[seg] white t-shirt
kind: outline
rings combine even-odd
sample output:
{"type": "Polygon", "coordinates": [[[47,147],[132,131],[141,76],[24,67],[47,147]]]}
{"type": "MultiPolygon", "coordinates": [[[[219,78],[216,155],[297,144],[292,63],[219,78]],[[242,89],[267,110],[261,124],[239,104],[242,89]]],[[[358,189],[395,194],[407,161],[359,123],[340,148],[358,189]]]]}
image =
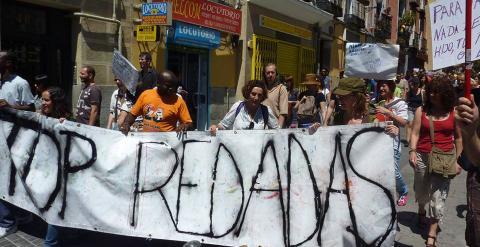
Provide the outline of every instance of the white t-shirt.
{"type": "Polygon", "coordinates": [[[21,106],[33,104],[34,103],[34,99],[28,82],[19,76],[13,74],[4,79],[1,83],[0,90],[0,99],[4,99],[11,105],[21,105],[21,106]]]}
{"type": "MultiPolygon", "coordinates": [[[[389,104],[385,104],[385,107],[389,109],[393,112],[394,115],[399,116],[403,119],[408,120],[408,106],[406,102],[404,100],[397,97],[394,97],[393,101],[389,104]]],[[[400,138],[400,134],[394,138],[394,149],[401,151],[400,138]]]]}
{"type": "Polygon", "coordinates": [[[125,96],[117,100],[118,92],[120,90],[116,89],[112,94],[110,104],[110,113],[112,113],[113,114],[115,110],[117,110],[117,114],[120,114],[120,111],[124,111],[129,112],[133,105],[131,101],[126,99],[125,96]]]}
{"type": "MultiPolygon", "coordinates": [[[[237,130],[248,129],[253,121],[253,129],[264,129],[265,127],[264,121],[262,113],[261,107],[258,108],[254,118],[252,119],[248,113],[245,106],[242,107],[236,117],[235,116],[237,109],[242,101],[239,101],[232,105],[229,111],[220,123],[225,129],[230,129],[237,130]]],[[[275,129],[279,128],[277,120],[271,109],[268,107],[268,122],[266,128],[275,129]]]]}

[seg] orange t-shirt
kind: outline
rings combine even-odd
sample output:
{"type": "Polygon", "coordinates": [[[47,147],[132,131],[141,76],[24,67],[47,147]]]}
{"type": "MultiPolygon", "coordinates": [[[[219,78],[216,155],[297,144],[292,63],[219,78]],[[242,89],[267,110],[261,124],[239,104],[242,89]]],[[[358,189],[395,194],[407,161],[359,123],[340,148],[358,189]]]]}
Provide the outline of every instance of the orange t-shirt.
{"type": "Polygon", "coordinates": [[[175,131],[178,121],[182,123],[191,123],[192,121],[186,104],[182,98],[176,95],[171,102],[165,102],[158,94],[156,88],[154,88],[143,92],[131,110],[131,114],[135,116],[143,115],[143,132],[160,132],[175,131]]]}

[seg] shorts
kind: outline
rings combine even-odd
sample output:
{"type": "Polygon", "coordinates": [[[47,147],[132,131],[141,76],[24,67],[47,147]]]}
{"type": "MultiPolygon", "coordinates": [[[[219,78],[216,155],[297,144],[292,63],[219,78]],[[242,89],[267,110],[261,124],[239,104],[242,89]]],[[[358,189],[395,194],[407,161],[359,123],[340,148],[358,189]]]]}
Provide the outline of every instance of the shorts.
{"type": "Polygon", "coordinates": [[[428,153],[421,153],[417,152],[417,162],[415,170],[414,185],[415,197],[419,204],[420,205],[428,205],[427,216],[433,219],[442,220],[445,213],[445,202],[448,196],[450,181],[450,179],[444,177],[439,175],[433,174],[428,173],[428,153]]]}

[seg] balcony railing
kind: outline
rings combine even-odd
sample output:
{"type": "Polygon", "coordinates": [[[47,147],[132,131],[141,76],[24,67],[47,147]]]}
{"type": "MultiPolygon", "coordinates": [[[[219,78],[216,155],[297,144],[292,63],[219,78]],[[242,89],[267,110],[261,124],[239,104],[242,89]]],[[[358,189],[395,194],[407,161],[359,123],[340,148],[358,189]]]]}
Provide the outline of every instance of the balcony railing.
{"type": "Polygon", "coordinates": [[[365,27],[365,23],[364,19],[363,19],[358,16],[354,14],[349,14],[345,15],[344,21],[347,26],[350,25],[357,28],[358,29],[364,28],[365,27]]]}
{"type": "Polygon", "coordinates": [[[382,14],[382,17],[376,20],[375,33],[375,37],[385,40],[386,39],[390,39],[391,35],[391,29],[392,21],[392,17],[388,15],[384,14],[382,14]]]}
{"type": "Polygon", "coordinates": [[[316,5],[318,8],[323,10],[334,15],[334,17],[339,17],[343,16],[343,10],[341,4],[341,0],[316,0],[316,5]]]}

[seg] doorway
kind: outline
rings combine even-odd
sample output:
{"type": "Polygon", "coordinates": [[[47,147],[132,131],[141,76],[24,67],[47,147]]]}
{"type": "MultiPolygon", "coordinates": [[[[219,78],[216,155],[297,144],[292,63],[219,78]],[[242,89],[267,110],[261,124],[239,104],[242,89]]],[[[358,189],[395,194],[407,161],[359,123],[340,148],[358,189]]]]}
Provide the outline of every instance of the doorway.
{"type": "Polygon", "coordinates": [[[193,121],[193,129],[200,130],[206,130],[209,125],[208,108],[209,68],[209,59],[208,50],[171,45],[168,49],[167,65],[167,69],[173,72],[178,77],[180,84],[188,93],[184,99],[186,102],[193,121]]]}
{"type": "Polygon", "coordinates": [[[55,86],[61,87],[67,94],[67,99],[71,99],[73,65],[71,51],[71,13],[57,9],[51,8],[9,0],[2,0],[0,4],[1,18],[0,22],[1,28],[1,49],[14,52],[18,58],[17,67],[18,74],[32,84],[35,75],[42,74],[46,74],[50,83],[55,86]]]}

